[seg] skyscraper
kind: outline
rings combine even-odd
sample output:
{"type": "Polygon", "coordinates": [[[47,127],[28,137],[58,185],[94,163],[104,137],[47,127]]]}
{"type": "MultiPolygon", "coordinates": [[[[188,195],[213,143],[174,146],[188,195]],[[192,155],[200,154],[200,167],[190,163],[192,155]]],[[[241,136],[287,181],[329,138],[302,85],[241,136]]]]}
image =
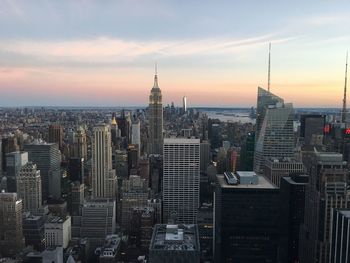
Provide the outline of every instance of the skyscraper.
{"type": "Polygon", "coordinates": [[[140,130],[140,124],[139,120],[136,120],[132,122],[131,131],[131,143],[137,145],[138,145],[139,153],[141,148],[140,130]]]}
{"type": "Polygon", "coordinates": [[[41,176],[43,200],[46,200],[50,195],[58,200],[61,196],[61,169],[60,171],[61,154],[58,148],[58,145],[54,143],[47,143],[36,140],[34,143],[25,145],[24,150],[28,152],[29,161],[30,161],[36,164],[41,176]]]}
{"type": "Polygon", "coordinates": [[[34,215],[38,212],[42,205],[42,189],[40,172],[37,168],[36,164],[30,162],[21,167],[20,174],[17,178],[17,191],[18,195],[23,201],[23,207],[25,212],[32,212],[34,215]]]}
{"type": "Polygon", "coordinates": [[[20,173],[21,168],[28,162],[28,153],[26,152],[22,152],[16,151],[18,152],[13,152],[6,154],[6,161],[7,181],[7,192],[17,192],[16,181],[16,180],[20,173]]]}
{"type": "Polygon", "coordinates": [[[59,145],[59,149],[62,150],[64,134],[63,136],[63,130],[62,126],[58,124],[54,124],[49,126],[49,140],[47,140],[51,143],[56,143],[59,145]]]}
{"type": "Polygon", "coordinates": [[[179,223],[196,223],[197,219],[197,210],[199,206],[200,165],[200,139],[170,138],[164,139],[163,154],[164,161],[163,162],[163,222],[167,222],[173,212],[175,212],[179,223]]]}
{"type": "Polygon", "coordinates": [[[311,163],[309,182],[305,190],[305,210],[304,223],[301,228],[300,252],[301,262],[308,262],[329,263],[329,257],[331,234],[331,217],[332,209],[336,208],[341,209],[348,208],[348,204],[350,199],[350,194],[348,190],[349,184],[347,176],[348,172],[347,163],[343,161],[342,154],[330,152],[316,152],[315,150],[311,163]]]}
{"type": "Polygon", "coordinates": [[[217,181],[214,194],[214,252],[215,262],[247,262],[252,263],[275,262],[286,262],[278,259],[279,256],[286,257],[286,246],[283,247],[282,237],[279,227],[280,222],[279,209],[279,189],[262,176],[258,176],[254,172],[238,171],[237,174],[227,173],[224,175],[217,175],[217,181]]]}
{"type": "Polygon", "coordinates": [[[331,238],[330,263],[338,263],[349,262],[350,258],[350,241],[349,243],[350,237],[350,209],[333,209],[332,217],[331,238]]]}
{"type": "Polygon", "coordinates": [[[183,113],[186,113],[187,111],[187,99],[185,95],[183,98],[183,113]]]}
{"type": "Polygon", "coordinates": [[[163,136],[163,115],[162,96],[161,91],[158,85],[157,71],[154,78],[154,85],[152,89],[151,88],[151,93],[149,97],[149,106],[148,110],[149,120],[149,154],[162,154],[163,136]]]}
{"type": "Polygon", "coordinates": [[[301,119],[300,120],[301,124],[300,129],[300,137],[303,138],[304,145],[316,145],[318,141],[319,141],[317,137],[322,137],[321,141],[323,140],[323,136],[326,119],[326,115],[310,114],[304,114],[306,115],[301,115],[301,119]]]}
{"type": "Polygon", "coordinates": [[[22,223],[22,219],[23,205],[22,200],[17,198],[17,193],[0,193],[0,254],[3,256],[15,256],[24,247],[24,243],[22,223]]]}
{"type": "Polygon", "coordinates": [[[112,168],[112,155],[111,136],[110,127],[102,124],[94,127],[93,132],[92,157],[92,181],[93,197],[116,198],[116,183],[117,181],[115,172],[112,168]]]}
{"type": "Polygon", "coordinates": [[[266,158],[270,157],[274,157],[278,158],[283,157],[292,157],[294,153],[294,136],[293,121],[294,113],[292,104],[285,104],[282,99],[263,89],[259,88],[258,92],[257,119],[256,143],[255,147],[254,164],[254,171],[260,174],[263,173],[263,165],[266,158]]]}
{"type": "Polygon", "coordinates": [[[258,138],[265,115],[266,111],[267,110],[269,105],[277,105],[275,104],[279,102],[282,103],[285,101],[283,99],[264,89],[260,87],[258,87],[257,108],[256,130],[255,139],[259,139],[258,138]]]}
{"type": "Polygon", "coordinates": [[[85,129],[81,126],[79,126],[76,133],[74,135],[73,143],[72,148],[72,152],[71,156],[77,158],[84,158],[85,162],[87,159],[87,141],[85,129]]]}

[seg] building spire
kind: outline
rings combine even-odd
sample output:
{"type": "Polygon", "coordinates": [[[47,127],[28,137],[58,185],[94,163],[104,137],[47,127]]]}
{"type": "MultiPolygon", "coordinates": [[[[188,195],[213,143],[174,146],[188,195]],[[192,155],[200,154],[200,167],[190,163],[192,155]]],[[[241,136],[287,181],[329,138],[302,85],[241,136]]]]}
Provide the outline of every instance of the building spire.
{"type": "Polygon", "coordinates": [[[270,93],[270,74],[271,58],[271,41],[269,44],[269,50],[268,65],[268,90],[270,93]]]}
{"type": "Polygon", "coordinates": [[[348,58],[348,51],[346,55],[346,59],[345,76],[344,92],[343,103],[342,114],[341,119],[342,123],[346,123],[346,116],[347,112],[346,105],[347,87],[347,74],[348,58]]]}
{"type": "Polygon", "coordinates": [[[157,62],[155,62],[155,73],[154,80],[154,84],[153,88],[158,88],[159,89],[158,83],[157,70],[157,62]]]}

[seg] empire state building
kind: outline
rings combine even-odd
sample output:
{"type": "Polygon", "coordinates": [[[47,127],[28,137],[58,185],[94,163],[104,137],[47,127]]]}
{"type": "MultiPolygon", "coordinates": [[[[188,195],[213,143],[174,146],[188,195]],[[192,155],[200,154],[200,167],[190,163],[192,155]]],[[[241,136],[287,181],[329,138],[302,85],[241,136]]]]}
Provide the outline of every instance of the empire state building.
{"type": "Polygon", "coordinates": [[[162,154],[163,146],[163,117],[162,96],[161,91],[158,85],[157,71],[154,78],[154,85],[151,91],[149,98],[149,129],[149,154],[162,154]]]}

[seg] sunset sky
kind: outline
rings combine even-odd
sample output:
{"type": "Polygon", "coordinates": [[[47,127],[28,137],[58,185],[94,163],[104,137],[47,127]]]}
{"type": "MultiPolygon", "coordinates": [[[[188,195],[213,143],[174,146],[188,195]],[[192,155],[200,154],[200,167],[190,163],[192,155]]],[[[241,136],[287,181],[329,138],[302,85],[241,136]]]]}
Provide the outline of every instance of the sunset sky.
{"type": "Polygon", "coordinates": [[[133,0],[117,1],[88,1],[26,0],[20,1],[0,0],[0,106],[147,106],[149,92],[153,85],[154,63],[158,64],[159,85],[162,90],[164,105],[173,101],[179,106],[182,96],[187,95],[188,106],[222,106],[226,107],[255,106],[257,86],[267,87],[268,42],[272,42],[271,91],[298,107],[341,107],[344,83],[345,57],[350,45],[350,1],[325,0],[311,1],[249,1],[212,1],[206,0],[180,1],[133,0]]]}

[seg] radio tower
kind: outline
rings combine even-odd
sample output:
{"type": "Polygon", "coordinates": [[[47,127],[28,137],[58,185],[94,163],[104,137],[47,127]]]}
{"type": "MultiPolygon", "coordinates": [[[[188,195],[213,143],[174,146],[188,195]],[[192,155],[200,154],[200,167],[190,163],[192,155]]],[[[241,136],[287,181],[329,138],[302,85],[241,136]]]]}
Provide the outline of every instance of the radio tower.
{"type": "Polygon", "coordinates": [[[347,86],[347,73],[348,57],[348,53],[347,51],[346,60],[345,77],[344,93],[343,102],[343,106],[341,115],[341,119],[342,123],[346,123],[346,116],[347,112],[346,105],[347,86]]]}
{"type": "Polygon", "coordinates": [[[268,90],[270,93],[270,73],[271,57],[271,41],[269,44],[269,52],[268,67],[268,90]]]}

